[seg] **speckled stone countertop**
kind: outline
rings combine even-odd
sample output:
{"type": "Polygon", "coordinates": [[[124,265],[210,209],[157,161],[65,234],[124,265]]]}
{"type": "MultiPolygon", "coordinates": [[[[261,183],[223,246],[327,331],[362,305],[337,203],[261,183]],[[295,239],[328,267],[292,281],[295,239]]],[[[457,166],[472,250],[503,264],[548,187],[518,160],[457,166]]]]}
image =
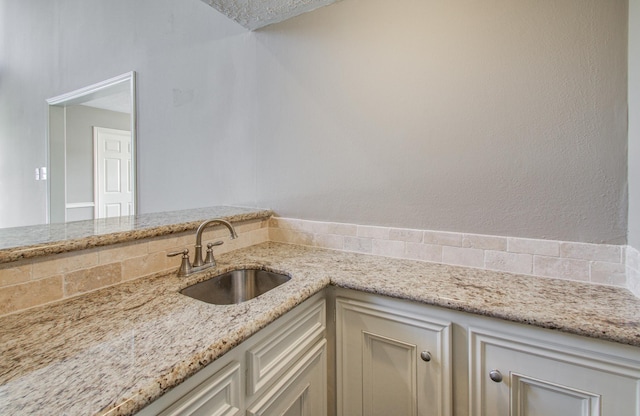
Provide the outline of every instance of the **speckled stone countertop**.
{"type": "Polygon", "coordinates": [[[63,302],[33,309],[0,318],[0,414],[22,415],[51,414],[81,415],[94,414],[125,415],[133,413],[329,284],[426,303],[640,347],[640,300],[624,289],[524,276],[276,243],[264,243],[218,256],[218,269],[180,279],[172,274],[128,282],[63,302]],[[260,266],[292,275],[291,281],[257,298],[237,305],[217,306],[200,302],[177,293],[180,289],[230,268],[260,266]]]}
{"type": "Polygon", "coordinates": [[[196,229],[202,221],[214,218],[224,218],[232,222],[271,217],[273,211],[261,209],[221,206],[112,218],[9,228],[0,229],[0,263],[6,263],[24,259],[109,245],[176,233],[196,229]]]}

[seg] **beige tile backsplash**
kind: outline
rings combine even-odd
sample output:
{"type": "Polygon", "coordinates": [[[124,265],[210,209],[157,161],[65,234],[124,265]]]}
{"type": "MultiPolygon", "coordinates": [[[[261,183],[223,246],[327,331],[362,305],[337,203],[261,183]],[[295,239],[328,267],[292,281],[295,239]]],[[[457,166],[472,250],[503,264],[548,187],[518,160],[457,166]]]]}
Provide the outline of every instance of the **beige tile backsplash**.
{"type": "MultiPolygon", "coordinates": [[[[203,236],[203,245],[211,241],[223,240],[225,244],[216,248],[216,253],[223,253],[267,241],[274,241],[393,257],[495,270],[544,277],[551,277],[626,287],[640,298],[640,253],[633,247],[568,242],[412,229],[311,221],[275,217],[268,220],[252,220],[236,224],[239,239],[230,240],[226,229],[222,227],[206,230],[203,236]]],[[[192,256],[195,239],[195,231],[184,233],[11,263],[0,265],[0,315],[9,313],[67,298],[125,281],[177,269],[180,257],[168,258],[167,253],[189,248],[192,256]]]]}
{"type": "MultiPolygon", "coordinates": [[[[184,233],[62,254],[4,264],[0,264],[0,315],[67,298],[122,282],[177,269],[180,263],[179,257],[168,258],[167,253],[188,248],[192,256],[195,242],[195,231],[184,233]]],[[[216,253],[224,253],[229,251],[267,241],[269,237],[269,220],[252,220],[236,224],[239,239],[230,240],[226,229],[219,227],[203,232],[203,245],[211,241],[223,240],[225,244],[216,248],[216,253]]]]}
{"type": "Polygon", "coordinates": [[[270,220],[270,240],[400,258],[404,258],[545,277],[557,278],[626,287],[640,297],[640,257],[637,250],[623,246],[569,242],[439,231],[320,222],[275,217],[270,220]]]}

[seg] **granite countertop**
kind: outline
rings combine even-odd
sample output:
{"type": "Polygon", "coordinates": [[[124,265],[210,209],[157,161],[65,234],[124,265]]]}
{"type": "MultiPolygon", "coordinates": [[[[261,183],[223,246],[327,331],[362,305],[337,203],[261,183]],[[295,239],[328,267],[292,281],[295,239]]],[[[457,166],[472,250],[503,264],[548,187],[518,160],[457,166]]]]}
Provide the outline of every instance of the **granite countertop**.
{"type": "Polygon", "coordinates": [[[196,229],[204,220],[215,218],[224,218],[232,222],[271,217],[272,210],[224,206],[211,207],[158,213],[142,214],[131,216],[29,226],[0,229],[0,264],[24,259],[109,245],[182,232],[196,229]]]}
{"type": "Polygon", "coordinates": [[[0,318],[0,414],[96,414],[125,415],[134,413],[153,400],[329,284],[426,303],[640,347],[640,300],[624,289],[421,262],[276,243],[265,243],[218,256],[218,269],[179,279],[173,273],[124,283],[63,302],[33,309],[0,318]],[[211,305],[194,300],[177,292],[184,287],[230,269],[249,266],[261,266],[292,275],[289,282],[255,299],[236,305],[211,305]]]}

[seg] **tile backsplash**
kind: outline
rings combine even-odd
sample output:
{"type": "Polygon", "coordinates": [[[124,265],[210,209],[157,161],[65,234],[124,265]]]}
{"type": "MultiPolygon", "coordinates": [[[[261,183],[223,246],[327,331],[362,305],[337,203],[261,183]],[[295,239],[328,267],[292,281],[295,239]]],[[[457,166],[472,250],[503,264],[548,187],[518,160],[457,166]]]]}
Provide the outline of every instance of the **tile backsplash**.
{"type": "Polygon", "coordinates": [[[544,277],[550,277],[623,287],[627,287],[640,297],[640,287],[638,251],[625,246],[557,241],[449,232],[322,222],[274,217],[270,221],[269,236],[270,240],[355,252],[441,263],[544,277]]]}
{"type": "MultiPolygon", "coordinates": [[[[192,254],[195,241],[195,231],[181,233],[132,242],[8,263],[0,264],[0,315],[67,298],[122,282],[177,269],[180,263],[179,257],[168,258],[167,253],[189,248],[192,254]]],[[[203,245],[212,240],[222,240],[226,243],[216,248],[216,253],[223,253],[267,241],[269,220],[251,220],[234,224],[239,235],[238,239],[230,240],[226,229],[221,227],[204,231],[203,245]]]]}
{"type": "MultiPolygon", "coordinates": [[[[532,239],[338,223],[274,217],[264,220],[253,220],[236,223],[239,239],[229,241],[227,229],[219,228],[205,231],[202,241],[223,240],[225,244],[216,248],[216,253],[222,253],[268,241],[290,243],[332,249],[509,272],[534,276],[558,278],[625,287],[640,298],[640,253],[633,247],[532,239]]],[[[180,260],[176,258],[167,258],[167,253],[193,247],[196,233],[190,232],[15,262],[0,264],[0,315],[68,298],[125,281],[176,270],[180,260]]]]}

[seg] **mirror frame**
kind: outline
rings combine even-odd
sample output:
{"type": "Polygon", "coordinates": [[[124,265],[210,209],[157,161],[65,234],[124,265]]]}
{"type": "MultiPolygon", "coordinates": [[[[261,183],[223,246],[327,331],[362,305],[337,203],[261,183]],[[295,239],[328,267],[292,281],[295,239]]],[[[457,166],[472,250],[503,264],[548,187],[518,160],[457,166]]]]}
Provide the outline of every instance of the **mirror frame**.
{"type": "MultiPolygon", "coordinates": [[[[52,223],[51,214],[52,183],[51,154],[51,115],[50,111],[52,106],[63,107],[81,104],[88,101],[103,92],[107,89],[123,83],[130,83],[131,107],[131,158],[134,165],[131,173],[131,177],[133,196],[133,212],[129,215],[134,215],[139,212],[138,178],[137,171],[138,167],[137,136],[137,109],[136,86],[136,71],[131,71],[95,84],[51,98],[46,100],[47,109],[46,113],[47,117],[46,141],[47,151],[47,164],[49,171],[49,178],[47,186],[46,209],[46,219],[48,224],[52,223]]],[[[65,207],[64,213],[65,223],[67,222],[67,211],[65,207]]],[[[66,203],[66,187],[65,185],[64,193],[65,205],[66,203]]],[[[66,166],[64,182],[66,182],[66,166]]],[[[65,156],[65,166],[66,164],[66,154],[65,156]]]]}

